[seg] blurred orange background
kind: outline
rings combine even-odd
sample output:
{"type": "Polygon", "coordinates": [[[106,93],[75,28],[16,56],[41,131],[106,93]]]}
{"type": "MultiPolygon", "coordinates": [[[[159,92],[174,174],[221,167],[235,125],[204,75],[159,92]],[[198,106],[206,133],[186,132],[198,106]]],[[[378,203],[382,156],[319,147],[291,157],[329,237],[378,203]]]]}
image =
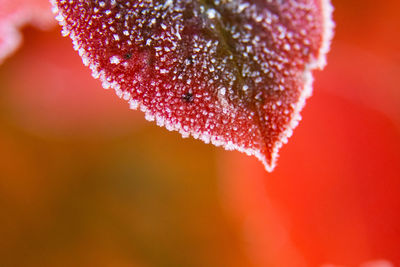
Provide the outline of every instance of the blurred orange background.
{"type": "Polygon", "coordinates": [[[266,173],[261,163],[238,152],[228,152],[192,139],[182,139],[178,133],[170,132],[145,120],[141,112],[129,110],[128,104],[116,97],[113,92],[103,90],[99,82],[93,79],[67,38],[62,38],[58,26],[48,31],[41,31],[28,26],[23,29],[24,44],[0,66],[0,266],[266,266],[270,267],[325,266],[400,266],[400,20],[398,16],[400,1],[388,0],[381,3],[371,0],[332,0],[335,9],[336,33],[326,69],[315,74],[314,93],[302,113],[303,119],[287,145],[283,147],[277,168],[273,173],[266,173]]]}

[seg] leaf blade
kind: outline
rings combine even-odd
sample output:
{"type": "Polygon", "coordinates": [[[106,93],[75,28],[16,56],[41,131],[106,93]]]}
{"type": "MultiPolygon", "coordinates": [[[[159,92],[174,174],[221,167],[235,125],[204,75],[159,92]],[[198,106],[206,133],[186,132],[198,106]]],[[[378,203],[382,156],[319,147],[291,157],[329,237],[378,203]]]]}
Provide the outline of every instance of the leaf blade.
{"type": "Polygon", "coordinates": [[[180,132],[184,137],[191,136],[230,150],[238,150],[257,157],[262,161],[269,172],[274,168],[279,148],[285,143],[300,119],[299,113],[311,92],[312,70],[323,65],[332,30],[330,2],[326,0],[278,1],[133,1],[54,1],[53,6],[65,34],[69,34],[84,63],[92,69],[93,76],[102,80],[104,88],[114,88],[119,96],[129,101],[132,108],[141,108],[148,120],[155,120],[158,125],[180,132]]]}

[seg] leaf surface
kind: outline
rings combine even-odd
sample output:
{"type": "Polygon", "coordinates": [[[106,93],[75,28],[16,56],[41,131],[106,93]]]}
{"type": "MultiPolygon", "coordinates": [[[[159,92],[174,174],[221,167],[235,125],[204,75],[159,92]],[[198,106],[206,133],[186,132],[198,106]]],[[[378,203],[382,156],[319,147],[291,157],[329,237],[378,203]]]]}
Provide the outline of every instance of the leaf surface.
{"type": "Polygon", "coordinates": [[[184,137],[191,136],[231,150],[235,149],[258,157],[269,171],[274,168],[278,150],[292,133],[300,118],[299,113],[311,91],[312,69],[323,66],[332,33],[331,6],[328,0],[235,0],[208,0],[198,1],[178,0],[174,1],[132,0],[125,1],[109,0],[52,0],[57,19],[63,27],[63,34],[70,36],[84,63],[92,69],[94,78],[100,78],[105,88],[114,88],[119,96],[127,100],[133,109],[140,108],[148,120],[155,120],[158,125],[180,132],[184,137]]]}

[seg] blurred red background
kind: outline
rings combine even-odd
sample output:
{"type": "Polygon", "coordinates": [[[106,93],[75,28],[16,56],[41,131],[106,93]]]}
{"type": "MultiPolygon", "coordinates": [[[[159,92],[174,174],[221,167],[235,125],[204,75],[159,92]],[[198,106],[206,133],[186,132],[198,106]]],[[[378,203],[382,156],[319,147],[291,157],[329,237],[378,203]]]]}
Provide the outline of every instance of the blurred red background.
{"type": "Polygon", "coordinates": [[[336,33],[326,69],[316,74],[313,94],[302,113],[303,119],[287,145],[283,147],[277,168],[273,173],[266,173],[259,161],[236,152],[227,152],[195,140],[185,139],[145,121],[142,113],[128,109],[128,104],[116,97],[112,91],[105,91],[82,64],[69,39],[61,37],[58,28],[48,32],[29,27],[23,29],[24,45],[0,67],[0,266],[285,266],[359,266],[366,262],[381,260],[380,266],[400,265],[400,112],[400,21],[398,17],[399,1],[389,0],[378,7],[376,0],[355,1],[333,0],[335,8],[336,33]]]}

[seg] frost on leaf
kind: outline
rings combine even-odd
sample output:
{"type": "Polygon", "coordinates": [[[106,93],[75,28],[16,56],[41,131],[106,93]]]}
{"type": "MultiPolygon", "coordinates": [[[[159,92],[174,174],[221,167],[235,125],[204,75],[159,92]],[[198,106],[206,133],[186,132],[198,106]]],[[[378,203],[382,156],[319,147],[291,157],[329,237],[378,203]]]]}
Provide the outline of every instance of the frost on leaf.
{"type": "Polygon", "coordinates": [[[170,130],[178,130],[184,137],[191,136],[231,150],[235,149],[258,157],[270,172],[274,168],[278,150],[291,134],[300,117],[299,113],[311,91],[311,70],[323,66],[332,31],[331,6],[328,0],[201,0],[125,0],[52,0],[57,19],[63,27],[63,34],[70,36],[84,63],[92,69],[94,77],[101,79],[105,88],[111,87],[135,109],[140,107],[148,120],[153,120],[170,130]]]}
{"type": "Polygon", "coordinates": [[[22,38],[18,29],[28,23],[31,23],[40,28],[46,28],[54,24],[49,3],[47,0],[0,0],[0,65],[5,57],[6,57],[16,50],[20,43],[22,38]]]}

